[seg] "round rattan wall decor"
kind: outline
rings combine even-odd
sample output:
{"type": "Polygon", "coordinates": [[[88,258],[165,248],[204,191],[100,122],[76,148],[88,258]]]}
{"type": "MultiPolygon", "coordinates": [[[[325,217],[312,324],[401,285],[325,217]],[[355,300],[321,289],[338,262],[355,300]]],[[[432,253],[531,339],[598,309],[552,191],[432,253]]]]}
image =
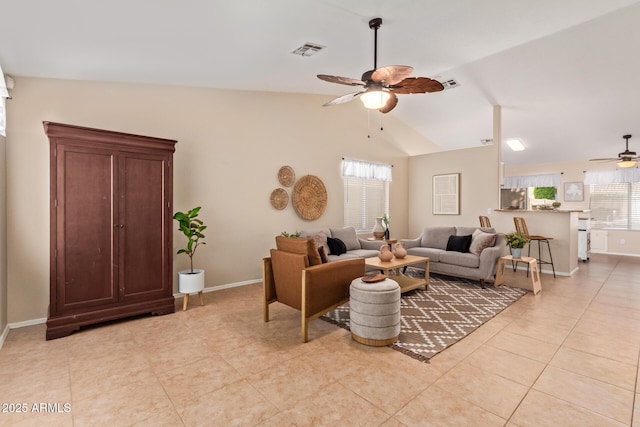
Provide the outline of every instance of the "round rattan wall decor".
{"type": "Polygon", "coordinates": [[[270,198],[271,203],[273,207],[279,210],[284,209],[288,205],[289,199],[289,195],[283,188],[277,188],[272,191],[270,198]]]}
{"type": "Polygon", "coordinates": [[[289,166],[282,166],[278,173],[278,179],[281,184],[286,187],[289,187],[293,185],[295,181],[295,173],[293,169],[289,166]]]}
{"type": "Polygon", "coordinates": [[[323,214],[327,204],[327,194],[326,189],[323,183],[318,177],[311,175],[305,175],[298,180],[295,184],[292,197],[294,209],[302,218],[310,220],[317,219],[323,214]]]}

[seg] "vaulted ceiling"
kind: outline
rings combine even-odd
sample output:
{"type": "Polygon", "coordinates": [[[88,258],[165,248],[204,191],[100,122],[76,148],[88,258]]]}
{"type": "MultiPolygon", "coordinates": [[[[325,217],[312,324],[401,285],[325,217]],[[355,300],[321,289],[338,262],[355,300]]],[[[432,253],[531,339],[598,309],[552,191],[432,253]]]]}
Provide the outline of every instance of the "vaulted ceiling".
{"type": "MultiPolygon", "coordinates": [[[[367,23],[373,16],[385,20],[378,33],[378,65],[412,65],[416,76],[426,76],[441,80],[456,79],[459,87],[432,94],[399,95],[399,105],[390,113],[414,128],[444,151],[482,145],[480,140],[492,138],[493,105],[502,105],[502,139],[519,138],[528,149],[516,153],[503,149],[505,164],[523,164],[617,156],[624,148],[623,134],[634,134],[629,147],[640,152],[640,1],[622,0],[268,0],[157,0],[151,1],[3,0],[0,30],[0,64],[7,75],[151,83],[326,95],[327,101],[354,89],[317,80],[316,74],[329,74],[357,78],[373,67],[373,33],[367,23]],[[290,53],[307,41],[327,47],[314,56],[302,57],[290,53]]],[[[423,146],[405,146],[407,154],[423,154],[423,146]]]]}

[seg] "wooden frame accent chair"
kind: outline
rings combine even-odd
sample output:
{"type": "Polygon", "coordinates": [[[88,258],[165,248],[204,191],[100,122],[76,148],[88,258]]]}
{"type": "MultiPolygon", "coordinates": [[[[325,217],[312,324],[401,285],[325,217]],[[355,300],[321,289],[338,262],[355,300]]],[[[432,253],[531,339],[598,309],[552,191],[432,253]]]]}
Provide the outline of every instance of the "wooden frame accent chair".
{"type": "Polygon", "coordinates": [[[329,263],[322,263],[314,238],[289,238],[282,236],[276,236],[276,242],[277,249],[270,249],[270,257],[263,258],[262,263],[264,302],[264,321],[269,322],[269,305],[275,302],[279,302],[301,311],[301,337],[303,343],[308,341],[308,325],[310,321],[347,302],[349,298],[349,288],[352,280],[363,276],[365,272],[364,258],[342,260],[329,263]]]}

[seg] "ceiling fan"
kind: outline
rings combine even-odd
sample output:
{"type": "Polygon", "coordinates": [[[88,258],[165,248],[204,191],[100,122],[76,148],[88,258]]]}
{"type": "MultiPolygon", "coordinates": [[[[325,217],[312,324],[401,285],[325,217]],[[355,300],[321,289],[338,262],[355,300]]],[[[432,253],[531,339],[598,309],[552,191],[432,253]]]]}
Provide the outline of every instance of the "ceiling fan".
{"type": "Polygon", "coordinates": [[[614,161],[618,162],[618,166],[623,168],[632,167],[636,165],[639,158],[635,151],[629,151],[628,144],[630,139],[632,135],[624,135],[623,137],[625,140],[625,151],[619,153],[617,158],[602,158],[590,159],[590,161],[604,161],[602,162],[610,161],[614,161]]]}
{"type": "Polygon", "coordinates": [[[335,98],[322,106],[329,106],[344,103],[360,97],[366,108],[371,109],[376,109],[383,113],[388,113],[397,105],[398,101],[396,94],[407,94],[443,91],[444,87],[440,82],[426,77],[407,77],[413,72],[413,67],[401,65],[394,65],[377,68],[377,32],[382,24],[382,18],[374,18],[369,21],[369,28],[374,30],[374,69],[365,72],[360,79],[321,74],[316,76],[320,79],[329,82],[352,86],[362,86],[361,90],[335,98]]]}

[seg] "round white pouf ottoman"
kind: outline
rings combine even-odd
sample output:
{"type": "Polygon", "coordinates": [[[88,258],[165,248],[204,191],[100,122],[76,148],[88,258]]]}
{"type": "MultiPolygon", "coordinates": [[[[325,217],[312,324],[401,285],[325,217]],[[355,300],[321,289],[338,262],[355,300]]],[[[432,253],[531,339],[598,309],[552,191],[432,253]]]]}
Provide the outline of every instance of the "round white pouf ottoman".
{"type": "Polygon", "coordinates": [[[388,279],[373,283],[365,283],[359,278],[352,281],[350,287],[350,327],[353,340],[371,346],[387,346],[397,341],[400,330],[400,287],[394,280],[388,279]]]}

